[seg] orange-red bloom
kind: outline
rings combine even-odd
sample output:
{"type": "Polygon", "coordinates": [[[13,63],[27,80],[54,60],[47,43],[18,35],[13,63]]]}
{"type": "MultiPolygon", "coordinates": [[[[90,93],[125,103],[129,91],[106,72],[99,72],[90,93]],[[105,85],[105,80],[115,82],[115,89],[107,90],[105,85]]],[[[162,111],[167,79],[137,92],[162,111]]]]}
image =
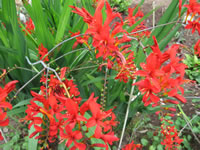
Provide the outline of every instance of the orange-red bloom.
{"type": "Polygon", "coordinates": [[[154,46],[151,46],[153,52],[148,56],[146,60],[146,65],[145,63],[141,63],[141,68],[144,70],[140,70],[135,73],[135,75],[139,75],[143,77],[144,77],[144,79],[134,84],[138,86],[142,94],[144,94],[143,99],[144,105],[146,106],[150,104],[154,104],[151,106],[155,106],[160,105],[160,98],[165,98],[163,97],[167,96],[173,97],[185,104],[186,100],[182,95],[184,92],[183,88],[180,85],[184,83],[186,81],[183,79],[184,75],[186,66],[182,63],[180,58],[176,57],[176,54],[179,47],[178,45],[174,45],[166,51],[163,53],[159,50],[158,44],[154,36],[154,46]],[[177,93],[179,89],[181,91],[181,95],[177,93]]]}
{"type": "Polygon", "coordinates": [[[192,35],[195,31],[196,30],[197,30],[200,36],[200,22],[199,24],[200,19],[199,19],[195,21],[188,21],[188,23],[185,27],[185,29],[192,29],[192,35]]]}
{"type": "Polygon", "coordinates": [[[49,60],[47,55],[44,59],[43,58],[48,52],[48,49],[44,47],[42,43],[41,44],[40,46],[39,44],[38,51],[41,56],[40,55],[40,60],[42,60],[43,59],[44,62],[48,62],[49,60]]]}
{"type": "Polygon", "coordinates": [[[200,58],[200,38],[195,45],[194,48],[194,52],[196,56],[197,54],[200,58]]]}
{"type": "Polygon", "coordinates": [[[25,32],[27,36],[27,31],[31,34],[32,34],[35,28],[35,27],[31,18],[29,18],[29,19],[25,24],[25,28],[27,29],[22,31],[26,31],[25,32]]]}
{"type": "Polygon", "coordinates": [[[142,145],[140,144],[135,144],[133,140],[130,144],[125,145],[125,147],[121,149],[124,150],[137,150],[142,149],[142,145]]]}
{"type": "MultiPolygon", "coordinates": [[[[0,86],[0,126],[7,126],[9,123],[9,118],[8,120],[6,111],[3,111],[7,109],[12,109],[12,105],[8,102],[6,102],[6,98],[11,91],[15,89],[15,86],[18,81],[16,80],[14,81],[12,81],[6,84],[4,88],[1,88],[0,86]]],[[[0,140],[2,139],[3,141],[3,138],[0,133],[0,140]]]]}

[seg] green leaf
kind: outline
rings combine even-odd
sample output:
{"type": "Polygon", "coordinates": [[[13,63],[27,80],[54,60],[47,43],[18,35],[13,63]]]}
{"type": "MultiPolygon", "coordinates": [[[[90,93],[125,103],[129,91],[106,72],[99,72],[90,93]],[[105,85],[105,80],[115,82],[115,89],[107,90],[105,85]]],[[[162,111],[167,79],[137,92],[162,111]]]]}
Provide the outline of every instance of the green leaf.
{"type": "Polygon", "coordinates": [[[160,143],[157,147],[158,150],[163,150],[163,147],[160,143]]]}
{"type": "MultiPolygon", "coordinates": [[[[100,78],[102,78],[102,80],[100,81],[104,81],[103,80],[103,77],[100,77],[99,78],[97,79],[94,77],[88,74],[86,74],[86,75],[90,81],[90,82],[95,84],[95,85],[100,91],[103,87],[103,86],[102,82],[99,81],[98,82],[99,79],[100,78]]],[[[85,83],[83,84],[81,85],[88,85],[85,83]]]]}
{"type": "Polygon", "coordinates": [[[142,138],[141,141],[141,142],[143,146],[147,146],[148,145],[148,141],[146,139],[142,138]]]}
{"type": "Polygon", "coordinates": [[[13,109],[7,112],[9,113],[6,114],[11,115],[15,115],[20,113],[24,113],[27,108],[25,105],[24,107],[20,107],[20,108],[13,109]]]}
{"type": "Polygon", "coordinates": [[[49,49],[53,47],[54,43],[54,38],[50,31],[48,29],[47,23],[48,25],[48,20],[44,13],[43,14],[43,9],[41,3],[41,1],[39,0],[35,0],[33,1],[32,2],[32,8],[31,12],[33,16],[32,20],[33,20],[35,27],[35,34],[39,42],[39,43],[43,43],[44,46],[49,49]]]}
{"type": "MultiPolygon", "coordinates": [[[[37,150],[38,140],[38,139],[33,138],[29,138],[28,141],[28,150],[37,150]]],[[[30,136],[35,130],[34,126],[31,126],[30,130],[28,131],[29,135],[30,136]]],[[[36,137],[38,135],[37,133],[36,137]]]]}
{"type": "Polygon", "coordinates": [[[55,40],[56,44],[60,42],[61,41],[66,30],[67,24],[71,23],[70,22],[69,17],[70,19],[71,7],[68,6],[73,5],[74,0],[68,0],[66,1],[65,2],[64,7],[60,18],[59,21],[59,23],[56,36],[55,40]]]}
{"type": "Polygon", "coordinates": [[[9,42],[6,36],[2,30],[1,26],[0,29],[0,38],[5,46],[8,47],[9,47],[9,42]]]}
{"type": "MultiPolygon", "coordinates": [[[[175,9],[178,3],[178,0],[172,0],[172,1],[165,12],[162,16],[158,23],[158,25],[159,25],[169,22],[169,20],[172,15],[176,9],[175,9]]],[[[161,33],[165,26],[164,26],[157,28],[153,31],[151,35],[153,35],[157,37],[159,33],[160,34],[161,33]]]]}
{"type": "Polygon", "coordinates": [[[7,48],[3,46],[0,46],[0,52],[12,54],[17,54],[18,53],[17,50],[11,48],[7,48]]]}
{"type": "Polygon", "coordinates": [[[166,38],[162,40],[162,41],[159,45],[160,49],[163,50],[167,45],[176,33],[180,28],[182,25],[183,24],[178,24],[166,37],[166,38]]]}
{"type": "Polygon", "coordinates": [[[23,106],[29,104],[31,99],[26,99],[28,100],[24,100],[20,102],[13,106],[13,109],[17,107],[23,106]]]}

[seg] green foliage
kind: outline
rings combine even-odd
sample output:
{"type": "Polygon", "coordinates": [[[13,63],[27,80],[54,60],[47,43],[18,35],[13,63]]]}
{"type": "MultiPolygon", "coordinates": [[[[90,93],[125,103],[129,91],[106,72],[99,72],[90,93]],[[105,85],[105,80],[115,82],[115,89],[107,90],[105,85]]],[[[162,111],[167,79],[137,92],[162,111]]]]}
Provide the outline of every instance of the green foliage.
{"type": "Polygon", "coordinates": [[[182,61],[189,67],[186,69],[186,75],[188,75],[188,77],[192,80],[194,80],[198,82],[199,84],[200,82],[200,59],[195,55],[193,55],[185,54],[186,58],[182,61]]]}
{"type": "Polygon", "coordinates": [[[126,13],[128,9],[129,5],[130,6],[132,2],[132,0],[110,0],[110,3],[112,7],[116,8],[116,11],[121,12],[125,12],[126,13]]]}

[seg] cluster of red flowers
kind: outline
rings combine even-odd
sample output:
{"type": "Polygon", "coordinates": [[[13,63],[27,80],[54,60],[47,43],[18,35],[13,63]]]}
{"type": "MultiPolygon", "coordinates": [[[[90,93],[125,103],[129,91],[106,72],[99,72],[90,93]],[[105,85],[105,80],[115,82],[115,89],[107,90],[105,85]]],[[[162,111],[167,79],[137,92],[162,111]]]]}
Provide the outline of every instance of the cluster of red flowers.
{"type": "MultiPolygon", "coordinates": [[[[3,127],[8,125],[9,124],[9,120],[7,116],[6,110],[9,109],[11,110],[12,109],[12,105],[8,102],[6,100],[9,93],[15,89],[15,86],[18,81],[16,80],[14,81],[12,81],[8,83],[3,87],[5,88],[0,87],[0,127],[3,127]]],[[[0,133],[0,140],[3,140],[3,138],[1,134],[1,131],[0,133]]]]}
{"type": "MultiPolygon", "coordinates": [[[[122,81],[127,82],[129,78],[134,79],[133,73],[135,72],[135,65],[133,62],[134,57],[132,52],[127,49],[131,46],[126,43],[131,41],[131,38],[127,36],[127,31],[123,29],[123,25],[127,24],[131,26],[143,16],[143,13],[138,8],[137,14],[133,16],[134,9],[129,9],[129,14],[125,21],[123,21],[121,14],[113,11],[110,6],[107,0],[100,0],[97,5],[96,10],[93,17],[85,8],[81,9],[74,6],[70,6],[74,9],[73,12],[83,17],[84,21],[88,24],[88,28],[85,36],[81,38],[77,38],[77,42],[75,44],[76,47],[78,43],[82,44],[84,43],[89,45],[87,42],[90,36],[92,39],[92,46],[95,48],[96,58],[102,57],[102,59],[107,61],[107,67],[110,69],[114,69],[118,71],[116,78],[122,81]],[[103,21],[102,10],[106,2],[106,18],[104,22],[103,21]],[[120,21],[113,21],[117,19],[120,21]]],[[[132,32],[146,28],[143,22],[135,28],[132,32]]],[[[134,34],[130,36],[140,37],[144,35],[148,35],[150,32],[142,32],[139,34],[134,34]]]]}
{"type": "Polygon", "coordinates": [[[192,21],[192,20],[196,14],[200,14],[200,3],[199,3],[195,0],[189,0],[189,4],[183,5],[183,6],[187,8],[187,11],[186,22],[189,15],[191,15],[191,17],[190,21],[188,21],[188,23],[185,28],[188,29],[192,29],[192,33],[194,33],[195,30],[197,30],[200,36],[200,18],[199,16],[196,20],[192,21]]]}
{"type": "Polygon", "coordinates": [[[178,48],[179,50],[179,45],[176,44],[171,47],[166,51],[163,54],[160,50],[157,41],[155,37],[152,38],[154,38],[154,42],[155,44],[150,48],[154,51],[147,57],[146,61],[146,65],[145,63],[141,63],[142,70],[137,71],[135,74],[144,77],[144,79],[134,84],[139,87],[139,89],[143,95],[144,93],[143,99],[144,105],[147,106],[150,104],[154,104],[151,106],[160,106],[161,103],[171,103],[175,104],[179,103],[178,101],[174,100],[169,100],[168,97],[172,97],[184,103],[186,102],[186,100],[182,95],[178,94],[178,90],[180,90],[183,95],[184,91],[184,90],[180,85],[187,81],[183,79],[185,71],[186,65],[182,63],[180,58],[176,56],[178,48]],[[167,97],[167,100],[164,99],[167,97]]]}
{"type": "MultiPolygon", "coordinates": [[[[135,11],[136,7],[134,8],[128,8],[128,15],[125,19],[125,23],[129,24],[128,25],[128,26],[132,26],[133,25],[138,21],[144,16],[143,12],[142,12],[139,7],[138,10],[134,16],[133,13],[135,11]]],[[[130,35],[138,38],[141,38],[145,36],[145,37],[149,37],[150,33],[148,30],[141,32],[137,33],[133,33],[135,32],[146,29],[145,23],[144,21],[141,23],[133,29],[130,33],[130,35]]]]}
{"type": "MultiPolygon", "coordinates": [[[[192,34],[197,30],[200,36],[200,16],[199,18],[200,12],[200,3],[195,0],[189,0],[189,4],[183,5],[183,6],[187,8],[187,13],[185,21],[188,24],[185,27],[185,29],[192,29],[192,34]],[[189,21],[187,20],[188,16],[192,16],[191,17],[189,21]],[[195,18],[196,14],[198,14],[195,20],[192,19],[195,18]]],[[[194,54],[200,57],[200,38],[195,45],[194,48],[194,54]]],[[[179,0],[180,8],[181,9],[182,0],[179,0]]]]}
{"type": "Polygon", "coordinates": [[[172,107],[166,107],[166,103],[177,104],[179,103],[179,101],[186,104],[186,100],[183,96],[185,90],[180,86],[188,80],[184,80],[185,69],[188,67],[182,63],[180,58],[176,56],[179,49],[179,45],[175,44],[173,45],[167,50],[163,53],[160,50],[157,41],[155,37],[153,37],[155,45],[151,46],[152,52],[146,59],[146,63],[140,63],[142,70],[138,70],[135,74],[145,78],[133,84],[138,86],[141,94],[144,94],[143,101],[145,106],[152,104],[152,107],[160,106],[160,111],[156,112],[156,114],[161,114],[162,118],[161,132],[163,136],[163,140],[160,144],[165,145],[165,149],[172,149],[177,147],[183,140],[178,137],[177,131],[174,126],[167,125],[168,123],[172,124],[172,122],[168,120],[162,119],[166,116],[170,116],[172,117],[174,116],[173,112],[176,112],[176,109],[172,107]],[[180,91],[181,95],[177,93],[180,91]],[[169,98],[172,97],[173,99],[169,98]]]}
{"type": "Polygon", "coordinates": [[[31,18],[30,17],[28,21],[26,21],[25,26],[26,30],[22,30],[26,33],[26,36],[29,32],[31,34],[32,34],[35,28],[35,27],[31,18]],[[27,32],[28,32],[28,33],[27,33],[27,32]]]}
{"type": "Polygon", "coordinates": [[[142,145],[140,144],[135,144],[133,140],[130,144],[128,144],[123,148],[121,149],[124,150],[137,150],[142,149],[142,145]]]}
{"type": "Polygon", "coordinates": [[[48,52],[48,49],[44,47],[42,43],[40,44],[42,45],[39,45],[38,49],[38,53],[42,56],[40,56],[40,60],[43,60],[44,62],[48,62],[49,60],[48,56],[46,56],[48,52]],[[44,56],[45,56],[45,57],[44,58],[44,56]]]}
{"type": "Polygon", "coordinates": [[[167,123],[169,124],[173,124],[173,123],[167,120],[163,119],[160,120],[163,122],[161,126],[161,133],[163,140],[161,143],[163,145],[164,145],[166,150],[173,150],[178,148],[183,141],[184,140],[179,138],[177,130],[176,131],[175,126],[170,125],[166,125],[167,123]]]}
{"type": "Polygon", "coordinates": [[[29,121],[29,130],[32,126],[36,129],[30,136],[30,138],[38,134],[36,137],[42,145],[48,145],[53,142],[66,140],[66,146],[71,149],[77,149],[84,150],[90,147],[104,147],[108,150],[108,144],[112,145],[112,142],[119,140],[114,134],[112,127],[117,125],[119,122],[115,121],[116,117],[112,110],[104,111],[100,104],[96,102],[98,98],[94,98],[94,93],[92,93],[88,100],[81,105],[80,104],[81,100],[80,93],[78,89],[72,80],[65,79],[65,74],[67,67],[61,69],[59,77],[62,81],[58,80],[55,75],[51,74],[49,78],[44,76],[42,77],[41,82],[45,85],[40,88],[41,92],[42,93],[38,94],[32,91],[31,93],[34,97],[30,102],[26,111],[27,115],[23,120],[29,121]],[[91,143],[92,138],[104,140],[104,144],[100,143],[91,143]],[[90,132],[93,127],[95,127],[95,131],[91,134],[90,132]]]}

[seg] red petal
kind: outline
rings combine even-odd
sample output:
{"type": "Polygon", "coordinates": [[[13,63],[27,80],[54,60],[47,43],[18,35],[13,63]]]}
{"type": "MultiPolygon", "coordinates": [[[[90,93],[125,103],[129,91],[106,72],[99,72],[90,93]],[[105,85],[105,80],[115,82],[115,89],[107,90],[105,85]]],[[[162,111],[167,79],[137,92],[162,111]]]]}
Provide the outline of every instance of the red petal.
{"type": "Polygon", "coordinates": [[[15,88],[15,84],[19,81],[15,80],[13,81],[12,81],[6,84],[5,88],[3,89],[6,90],[7,93],[9,93],[15,88]]]}
{"type": "Polygon", "coordinates": [[[7,126],[9,123],[9,119],[8,118],[3,121],[0,121],[0,126],[7,126]]]}
{"type": "Polygon", "coordinates": [[[7,108],[12,109],[12,105],[8,102],[0,102],[0,108],[7,108]]]}
{"type": "Polygon", "coordinates": [[[67,108],[68,113],[75,115],[79,114],[78,113],[78,104],[73,101],[74,100],[68,99],[65,104],[66,110],[67,108]]]}
{"type": "Polygon", "coordinates": [[[176,98],[183,103],[186,103],[187,101],[184,97],[178,94],[174,96],[176,98]]]}

